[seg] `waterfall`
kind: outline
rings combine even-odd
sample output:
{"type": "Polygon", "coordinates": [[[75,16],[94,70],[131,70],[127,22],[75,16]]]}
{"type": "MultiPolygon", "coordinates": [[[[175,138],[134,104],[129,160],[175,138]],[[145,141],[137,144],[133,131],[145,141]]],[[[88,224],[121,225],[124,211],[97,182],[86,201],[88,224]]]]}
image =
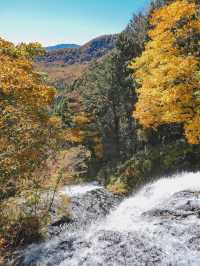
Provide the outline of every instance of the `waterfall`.
{"type": "Polygon", "coordinates": [[[79,185],[75,185],[67,186],[63,187],[60,191],[61,194],[66,195],[70,197],[77,195],[83,194],[89,191],[91,191],[96,189],[103,188],[97,184],[99,183],[93,182],[92,183],[79,185]]]}
{"type": "MultiPolygon", "coordinates": [[[[66,266],[121,266],[126,265],[130,266],[161,265],[165,266],[169,265],[200,266],[200,173],[183,173],[169,178],[163,178],[153,183],[145,185],[142,189],[135,194],[124,200],[119,204],[110,210],[109,214],[103,217],[93,217],[88,225],[84,229],[70,230],[68,226],[57,236],[46,242],[39,245],[32,245],[26,249],[24,256],[25,265],[38,265],[51,266],[55,265],[66,266]]],[[[84,190],[88,196],[86,197],[96,197],[95,190],[104,193],[102,188],[94,187],[94,191],[92,188],[84,190]]],[[[109,201],[116,201],[109,196],[109,201]]],[[[108,197],[105,191],[104,198],[108,197]]],[[[79,199],[81,202],[81,195],[79,199]]]]}

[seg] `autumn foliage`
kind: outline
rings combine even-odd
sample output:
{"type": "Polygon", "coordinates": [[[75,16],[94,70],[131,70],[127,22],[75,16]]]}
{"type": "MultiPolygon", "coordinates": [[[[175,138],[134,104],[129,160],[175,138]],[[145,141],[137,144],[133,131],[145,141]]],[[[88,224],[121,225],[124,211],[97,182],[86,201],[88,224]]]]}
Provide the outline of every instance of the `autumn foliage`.
{"type": "Polygon", "coordinates": [[[53,137],[53,127],[49,122],[49,117],[47,111],[47,107],[52,101],[55,93],[53,89],[43,84],[42,78],[39,74],[34,72],[31,57],[43,52],[39,44],[34,44],[14,46],[13,44],[0,38],[0,111],[1,115],[0,120],[0,147],[1,151],[0,168],[1,177],[0,182],[1,198],[7,195],[7,193],[16,194],[18,190],[21,191],[22,186],[33,181],[32,176],[36,176],[35,170],[39,170],[47,154],[50,138],[53,137]]]}
{"type": "Polygon", "coordinates": [[[104,152],[104,148],[102,142],[101,134],[95,125],[95,117],[93,113],[88,111],[86,108],[82,98],[79,93],[71,92],[63,98],[63,100],[57,111],[61,116],[62,120],[65,125],[65,137],[64,135],[65,140],[73,145],[83,145],[87,147],[91,152],[93,156],[99,159],[103,158],[104,152]]]}
{"type": "Polygon", "coordinates": [[[47,158],[53,157],[54,152],[62,142],[63,133],[58,119],[49,116],[49,106],[53,101],[55,92],[54,89],[46,85],[41,75],[34,71],[32,59],[34,56],[43,54],[43,50],[38,43],[15,45],[0,38],[0,241],[5,242],[5,245],[15,245],[28,240],[28,234],[31,240],[35,232],[23,232],[23,235],[27,233],[26,240],[20,232],[26,229],[21,227],[21,222],[35,221],[38,225],[40,224],[38,214],[36,210],[39,200],[40,191],[45,183],[46,176],[42,174],[46,166],[46,162],[47,158]],[[23,207],[18,203],[26,201],[28,207],[23,207]],[[19,200],[21,196],[23,200],[19,200]]]}
{"type": "MultiPolygon", "coordinates": [[[[74,144],[80,145],[92,141],[91,145],[95,155],[101,157],[102,155],[102,147],[100,138],[98,133],[90,128],[93,119],[92,115],[79,108],[79,100],[72,111],[73,115],[70,118],[70,124],[63,126],[62,120],[51,112],[51,106],[54,100],[55,92],[54,88],[47,85],[45,76],[35,70],[33,60],[34,56],[43,55],[44,51],[39,43],[23,44],[15,45],[0,38],[0,150],[0,252],[2,247],[6,249],[30,242],[36,240],[40,237],[40,230],[44,223],[50,218],[49,213],[51,210],[56,193],[61,184],[73,182],[74,175],[85,174],[87,168],[84,159],[90,159],[90,153],[87,153],[82,147],[73,148],[74,144]]],[[[66,213],[66,204],[62,203],[63,208],[66,213]]],[[[69,117],[68,109],[65,116],[69,117]]]]}
{"type": "Polygon", "coordinates": [[[138,92],[138,100],[134,113],[134,117],[137,118],[142,125],[147,128],[149,127],[156,128],[161,125],[172,123],[179,123],[183,124],[186,137],[189,143],[196,144],[200,142],[200,82],[199,47],[200,25],[200,20],[198,12],[198,7],[195,1],[180,0],[176,0],[165,6],[154,11],[151,16],[150,21],[151,28],[148,33],[150,40],[146,43],[145,50],[142,55],[132,62],[131,66],[134,70],[134,75],[140,85],[138,92]]]}

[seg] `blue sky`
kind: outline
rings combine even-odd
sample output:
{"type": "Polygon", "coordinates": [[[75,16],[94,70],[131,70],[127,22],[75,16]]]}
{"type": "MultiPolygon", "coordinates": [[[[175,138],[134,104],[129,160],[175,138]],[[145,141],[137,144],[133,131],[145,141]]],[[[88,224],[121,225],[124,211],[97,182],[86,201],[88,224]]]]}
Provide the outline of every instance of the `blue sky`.
{"type": "Polygon", "coordinates": [[[0,0],[0,36],[16,43],[23,41],[27,42],[32,41],[39,41],[45,46],[60,43],[73,43],[82,44],[99,35],[114,33],[122,31],[133,14],[139,11],[148,9],[149,0],[0,0]]]}

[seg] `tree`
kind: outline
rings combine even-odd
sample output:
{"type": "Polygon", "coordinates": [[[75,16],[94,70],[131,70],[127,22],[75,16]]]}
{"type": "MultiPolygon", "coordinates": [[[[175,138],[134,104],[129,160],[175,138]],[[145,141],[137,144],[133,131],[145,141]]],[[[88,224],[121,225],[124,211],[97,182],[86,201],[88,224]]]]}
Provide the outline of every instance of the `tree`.
{"type": "Polygon", "coordinates": [[[52,137],[55,133],[49,116],[47,107],[52,101],[55,93],[54,89],[45,85],[40,75],[33,70],[33,65],[31,59],[35,54],[41,54],[42,50],[40,44],[34,44],[14,46],[13,44],[0,38],[0,111],[1,115],[0,120],[0,170],[1,198],[10,193],[17,193],[26,182],[29,183],[34,180],[30,177],[37,176],[35,170],[41,167],[48,153],[48,148],[51,142],[55,142],[52,137]]]}
{"type": "MultiPolygon", "coordinates": [[[[59,118],[49,116],[49,106],[53,101],[55,92],[54,89],[46,85],[41,75],[34,71],[32,59],[34,56],[43,54],[43,50],[38,43],[15,45],[0,38],[0,250],[3,244],[9,246],[31,241],[38,238],[40,224],[39,215],[37,209],[40,193],[38,192],[47,187],[45,172],[47,158],[51,158],[63,142],[64,134],[59,118]],[[18,197],[22,197],[20,201],[18,197]]],[[[46,215],[46,211],[43,203],[43,210],[46,215]]]]}
{"type": "Polygon", "coordinates": [[[72,84],[66,91],[66,95],[58,99],[54,109],[61,117],[66,126],[69,130],[69,139],[80,142],[92,151],[92,155],[90,163],[92,175],[93,177],[100,168],[103,173],[103,178],[109,174],[114,168],[119,160],[124,160],[132,155],[140,145],[137,144],[137,137],[134,133],[137,125],[132,117],[132,107],[136,99],[135,89],[134,87],[135,83],[131,76],[132,73],[128,66],[133,58],[141,54],[144,48],[144,44],[147,34],[147,17],[140,14],[133,17],[124,31],[118,36],[115,49],[100,60],[93,62],[88,68],[84,76],[72,84]],[[82,125],[74,123],[77,115],[80,116],[80,113],[91,120],[82,125]],[[104,152],[97,152],[102,156],[97,156],[96,150],[104,152]],[[76,133],[75,137],[72,133],[76,133]]]}
{"type": "Polygon", "coordinates": [[[176,0],[160,8],[153,11],[150,21],[151,29],[148,33],[150,40],[146,45],[145,50],[142,55],[132,62],[131,66],[134,70],[134,75],[141,86],[138,90],[138,101],[135,107],[134,116],[145,127],[157,128],[161,125],[172,123],[180,123],[183,125],[186,137],[189,143],[196,144],[200,142],[200,107],[199,60],[200,19],[198,13],[198,6],[194,1],[180,0],[176,0]]]}

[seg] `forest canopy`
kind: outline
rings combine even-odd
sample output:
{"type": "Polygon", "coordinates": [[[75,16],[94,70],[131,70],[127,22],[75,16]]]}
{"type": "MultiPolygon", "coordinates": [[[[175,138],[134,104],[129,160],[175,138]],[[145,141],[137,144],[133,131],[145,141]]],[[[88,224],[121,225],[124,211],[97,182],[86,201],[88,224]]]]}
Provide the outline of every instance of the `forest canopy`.
{"type": "Polygon", "coordinates": [[[179,123],[183,124],[186,137],[189,143],[196,144],[200,141],[200,82],[199,47],[200,25],[200,19],[198,11],[198,7],[195,1],[179,0],[171,2],[171,3],[153,11],[150,20],[150,28],[148,35],[150,40],[146,43],[144,51],[141,56],[134,60],[130,67],[134,69],[134,75],[140,85],[138,92],[138,101],[135,108],[134,116],[145,128],[156,128],[164,124],[175,123],[179,123]]]}

